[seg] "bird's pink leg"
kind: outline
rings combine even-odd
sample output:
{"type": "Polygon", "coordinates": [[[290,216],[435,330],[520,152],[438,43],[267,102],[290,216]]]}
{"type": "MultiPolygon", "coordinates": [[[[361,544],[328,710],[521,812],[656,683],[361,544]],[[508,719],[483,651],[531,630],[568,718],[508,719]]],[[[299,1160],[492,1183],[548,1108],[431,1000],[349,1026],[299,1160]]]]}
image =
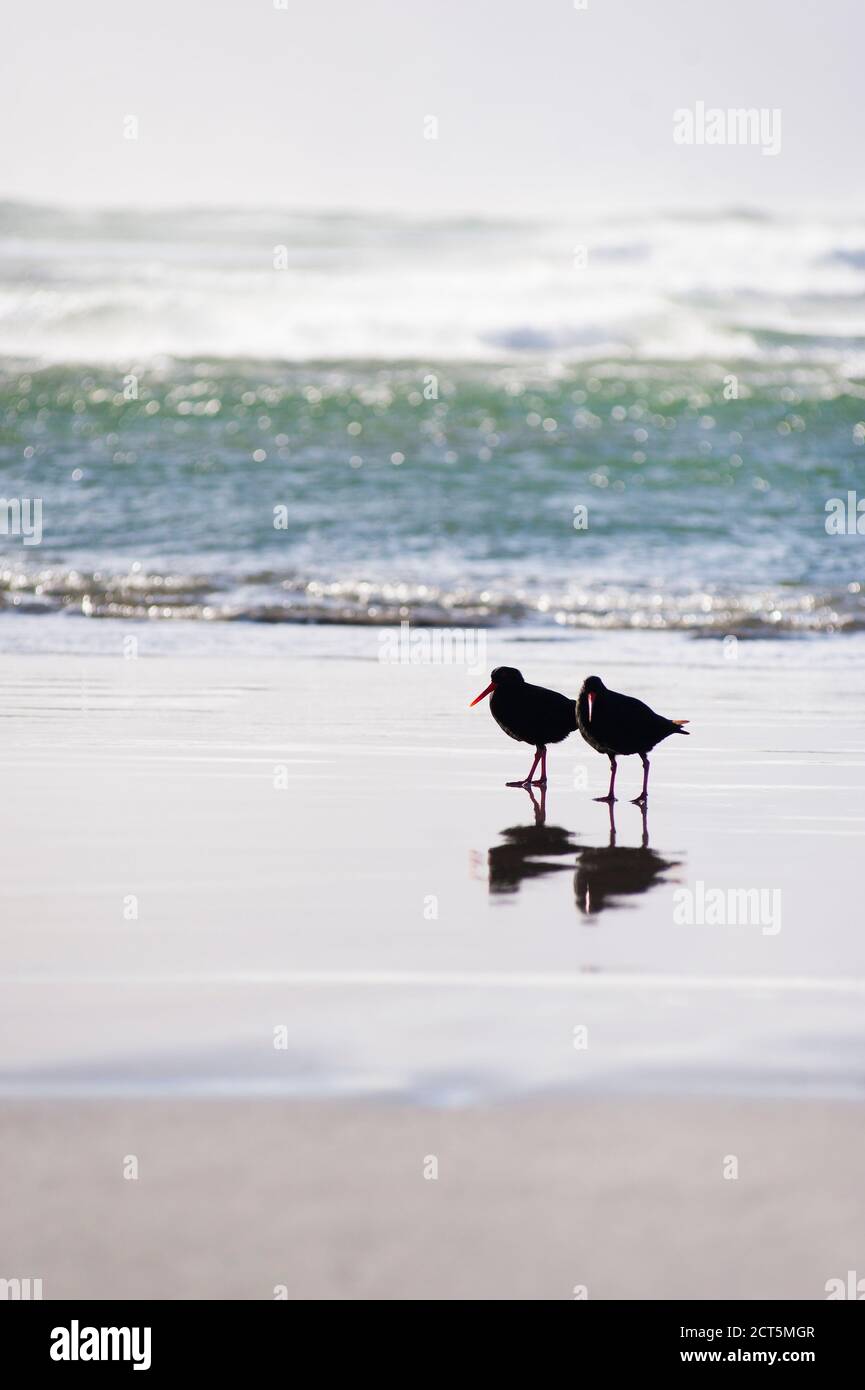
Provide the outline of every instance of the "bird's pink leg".
{"type": "Polygon", "coordinates": [[[647,794],[649,771],[649,760],[645,754],[640,754],[643,766],[643,785],[641,793],[639,797],[633,799],[633,804],[644,806],[647,800],[647,794]]]}
{"type": "Polygon", "coordinates": [[[526,788],[532,785],[532,781],[536,767],[541,758],[541,749],[537,748],[535,758],[527,778],[521,781],[514,781],[506,783],[506,786],[513,787],[521,787],[526,788]]]}
{"type": "Polygon", "coordinates": [[[594,798],[597,801],[611,803],[615,801],[614,789],[617,767],[616,759],[610,754],[611,776],[609,790],[607,796],[594,798]]]}
{"type": "MultiPolygon", "coordinates": [[[[547,784],[546,769],[546,757],[547,751],[546,746],[543,746],[540,751],[541,763],[541,774],[540,779],[534,784],[545,788],[547,784]]],[[[534,767],[531,771],[534,772],[534,767]]]]}

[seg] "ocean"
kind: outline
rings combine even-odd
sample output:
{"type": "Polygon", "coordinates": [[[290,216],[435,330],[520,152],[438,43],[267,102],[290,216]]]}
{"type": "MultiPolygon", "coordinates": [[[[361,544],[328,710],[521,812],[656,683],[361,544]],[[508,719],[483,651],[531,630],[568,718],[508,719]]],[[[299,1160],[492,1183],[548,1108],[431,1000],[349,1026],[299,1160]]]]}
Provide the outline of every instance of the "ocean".
{"type": "Polygon", "coordinates": [[[0,602],[5,613],[89,619],[270,623],[663,630],[718,637],[845,634],[865,627],[862,551],[855,534],[828,535],[826,505],[855,491],[865,458],[865,218],[780,217],[742,208],[705,213],[589,214],[569,222],[213,210],[82,212],[0,203],[0,459],[3,499],[41,500],[41,539],[0,534],[0,602]]]}

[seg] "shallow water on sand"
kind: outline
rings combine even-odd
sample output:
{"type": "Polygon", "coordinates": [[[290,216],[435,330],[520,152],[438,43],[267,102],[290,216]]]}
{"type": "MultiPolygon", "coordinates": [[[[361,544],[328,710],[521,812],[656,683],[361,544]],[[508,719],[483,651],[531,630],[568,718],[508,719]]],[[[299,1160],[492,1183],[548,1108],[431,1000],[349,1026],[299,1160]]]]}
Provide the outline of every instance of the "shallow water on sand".
{"type": "MultiPolygon", "coordinates": [[[[221,657],[191,654],[203,625],[101,625],[56,619],[58,652],[4,657],[2,771],[8,807],[0,975],[6,1025],[0,1084],[2,1094],[172,1093],[402,1096],[447,1105],[564,1088],[577,1092],[656,1091],[861,1097],[865,1033],[865,956],[858,884],[865,783],[865,642],[857,638],[727,644],[660,634],[495,634],[482,667],[386,664],[374,629],[258,629],[251,648],[229,628],[221,657]],[[589,670],[674,717],[690,717],[692,736],[655,750],[648,819],[625,799],[610,811],[591,799],[606,789],[607,764],[576,736],[550,752],[546,805],[504,782],[527,771],[531,751],[504,738],[484,708],[466,708],[498,662],[519,665],[531,679],[573,693],[589,670]],[[716,889],[724,896],[760,889],[763,915],[743,925],[713,922],[705,904],[716,889]],[[139,634],[139,659],[120,659],[121,637],[139,634]]],[[[0,623],[0,647],[27,647],[28,619],[0,623]]],[[[639,764],[621,762],[620,794],[637,794],[639,764]]],[[[43,649],[49,619],[34,619],[43,649]]]]}

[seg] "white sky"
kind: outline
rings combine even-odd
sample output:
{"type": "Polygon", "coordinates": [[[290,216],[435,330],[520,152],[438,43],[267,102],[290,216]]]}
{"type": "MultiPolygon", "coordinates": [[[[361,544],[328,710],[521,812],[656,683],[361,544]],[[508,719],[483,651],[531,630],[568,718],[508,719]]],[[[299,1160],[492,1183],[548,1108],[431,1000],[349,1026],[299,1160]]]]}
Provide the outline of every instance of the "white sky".
{"type": "Polygon", "coordinates": [[[274,10],[273,0],[19,0],[15,21],[7,9],[0,105],[5,151],[0,169],[0,196],[75,204],[202,204],[392,209],[401,211],[562,212],[585,205],[751,205],[814,208],[861,206],[865,108],[862,96],[865,3],[855,0],[592,0],[587,11],[574,10],[573,0],[287,0],[287,10],[274,10]],[[700,100],[719,106],[781,107],[782,153],[773,159],[754,148],[684,148],[672,142],[672,111],[700,100]],[[123,140],[122,121],[128,113],[140,119],[139,141],[123,140]],[[439,140],[423,140],[423,118],[432,113],[440,122],[439,140]]]}

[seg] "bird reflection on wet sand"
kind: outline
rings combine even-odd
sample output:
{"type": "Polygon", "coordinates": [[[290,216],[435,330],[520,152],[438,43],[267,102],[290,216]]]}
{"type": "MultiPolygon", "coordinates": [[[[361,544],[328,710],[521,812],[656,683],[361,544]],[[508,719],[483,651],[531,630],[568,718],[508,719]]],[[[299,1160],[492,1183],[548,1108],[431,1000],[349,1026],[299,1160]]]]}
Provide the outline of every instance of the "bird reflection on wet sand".
{"type": "Polygon", "coordinates": [[[659,883],[666,872],[679,867],[681,861],[665,859],[650,848],[646,807],[641,807],[641,842],[639,846],[618,846],[614,806],[609,804],[609,844],[601,847],[581,846],[570,831],[560,826],[546,824],[546,789],[542,789],[539,801],[531,788],[526,788],[534,813],[534,824],[514,826],[501,830],[502,841],[488,851],[489,894],[498,897],[517,893],[523,880],[543,877],[564,870],[573,872],[573,884],[576,908],[582,916],[597,917],[603,910],[627,906],[619,899],[637,896],[659,883]]]}
{"type": "Polygon", "coordinates": [[[680,867],[681,861],[664,859],[650,848],[646,805],[641,806],[642,829],[640,846],[618,846],[616,842],[616,825],[613,805],[609,802],[609,844],[605,847],[581,849],[574,878],[574,891],[577,909],[583,916],[596,916],[605,908],[627,906],[618,899],[643,894],[657,884],[666,871],[680,867]]]}
{"type": "Polygon", "coordinates": [[[546,825],[546,788],[541,789],[540,801],[536,798],[531,787],[526,787],[534,812],[534,824],[516,826],[502,830],[503,842],[490,848],[488,854],[489,878],[489,891],[491,895],[517,893],[523,879],[535,878],[559,871],[573,869],[573,857],[580,849],[570,832],[562,827],[546,825]],[[553,859],[565,857],[567,862],[548,862],[553,859]]]}

